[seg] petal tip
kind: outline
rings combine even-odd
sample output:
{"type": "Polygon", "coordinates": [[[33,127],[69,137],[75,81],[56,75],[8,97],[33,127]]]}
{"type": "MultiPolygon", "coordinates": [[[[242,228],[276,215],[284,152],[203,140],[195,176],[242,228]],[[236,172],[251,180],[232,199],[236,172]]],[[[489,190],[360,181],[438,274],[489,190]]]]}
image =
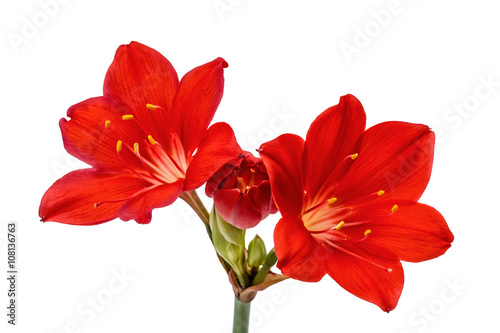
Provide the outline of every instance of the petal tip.
{"type": "Polygon", "coordinates": [[[222,65],[223,68],[227,68],[229,66],[227,62],[221,57],[219,57],[217,58],[213,61],[218,62],[222,65]]]}

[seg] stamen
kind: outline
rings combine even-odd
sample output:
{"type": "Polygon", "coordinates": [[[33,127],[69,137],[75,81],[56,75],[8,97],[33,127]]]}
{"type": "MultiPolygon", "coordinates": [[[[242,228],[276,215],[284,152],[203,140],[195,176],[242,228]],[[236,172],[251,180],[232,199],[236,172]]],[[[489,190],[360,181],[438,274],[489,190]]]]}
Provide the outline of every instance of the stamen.
{"type": "Polygon", "coordinates": [[[371,234],[371,230],[369,229],[368,229],[364,232],[364,236],[366,237],[371,234]]]}
{"type": "Polygon", "coordinates": [[[132,115],[123,115],[122,118],[124,120],[130,120],[134,118],[134,116],[132,115]]]}
{"type": "Polygon", "coordinates": [[[151,177],[158,181],[162,183],[164,183],[166,182],[162,180],[157,177],[150,169],[146,163],[146,162],[142,157],[139,151],[139,144],[135,142],[133,148],[135,153],[139,159],[142,164],[144,168],[148,173],[151,177]]]}
{"type": "MultiPolygon", "coordinates": [[[[184,173],[184,171],[179,165],[172,155],[171,152],[169,154],[169,150],[164,147],[161,143],[155,141],[157,146],[159,146],[165,153],[174,166],[181,172],[184,173]]],[[[156,152],[156,150],[154,150],[157,156],[159,156],[158,152],[156,152]]]]}
{"type": "Polygon", "coordinates": [[[154,105],[150,104],[147,104],[146,107],[151,110],[156,110],[158,107],[154,105]]]}
{"type": "Polygon", "coordinates": [[[342,221],[334,228],[338,231],[339,230],[344,226],[345,222],[343,221],[342,221]]]}
{"type": "Polygon", "coordinates": [[[156,142],[151,135],[148,135],[148,140],[153,146],[157,144],[156,142]]]}
{"type": "Polygon", "coordinates": [[[240,177],[236,177],[237,183],[237,187],[240,191],[241,192],[245,192],[245,185],[243,179],[240,177]]]}
{"type": "Polygon", "coordinates": [[[383,190],[378,190],[380,191],[370,193],[364,196],[356,198],[351,201],[343,202],[344,205],[348,205],[351,206],[360,202],[362,202],[366,200],[372,198],[370,197],[379,196],[377,197],[383,196],[386,192],[383,190]]]}
{"type": "Polygon", "coordinates": [[[122,150],[122,146],[123,144],[121,140],[118,140],[117,143],[116,148],[117,152],[120,152],[122,150]]]}
{"type": "MultiPolygon", "coordinates": [[[[390,213],[386,215],[375,218],[370,220],[354,221],[349,221],[346,225],[346,227],[357,226],[363,225],[381,220],[390,216],[394,214],[398,209],[398,205],[394,205],[391,210],[391,213],[390,213]]],[[[368,229],[365,233],[369,231],[371,234],[371,231],[369,230],[368,229]]]]}
{"type": "Polygon", "coordinates": [[[387,268],[367,258],[363,257],[344,248],[338,244],[334,242],[327,239],[325,239],[325,243],[331,246],[336,249],[337,249],[349,255],[351,255],[356,258],[360,259],[371,264],[384,270],[388,272],[389,272],[393,271],[391,270],[393,269],[387,268]]]}
{"type": "Polygon", "coordinates": [[[332,198],[328,200],[328,204],[332,205],[337,202],[338,199],[336,197],[332,197],[332,198]]]}
{"type": "MultiPolygon", "coordinates": [[[[105,203],[114,203],[126,201],[135,197],[144,192],[142,191],[141,191],[134,193],[127,197],[119,199],[111,200],[107,200],[101,201],[97,203],[94,203],[94,208],[98,208],[100,206],[105,203]]],[[[153,188],[156,186],[156,185],[152,186],[150,187],[153,188]]],[[[148,187],[145,191],[149,189],[148,187]]]]}
{"type": "Polygon", "coordinates": [[[105,127],[108,128],[110,127],[110,120],[106,120],[105,123],[105,127]]]}
{"type": "Polygon", "coordinates": [[[331,195],[335,194],[335,190],[339,183],[338,182],[332,186],[334,179],[342,179],[341,175],[349,170],[352,163],[346,163],[350,160],[352,161],[358,158],[359,154],[355,153],[356,154],[348,155],[342,160],[341,160],[325,181],[323,183],[319,190],[317,191],[318,195],[314,198],[313,202],[317,200],[319,195],[325,191],[327,186],[332,187],[328,191],[327,195],[331,195]]]}

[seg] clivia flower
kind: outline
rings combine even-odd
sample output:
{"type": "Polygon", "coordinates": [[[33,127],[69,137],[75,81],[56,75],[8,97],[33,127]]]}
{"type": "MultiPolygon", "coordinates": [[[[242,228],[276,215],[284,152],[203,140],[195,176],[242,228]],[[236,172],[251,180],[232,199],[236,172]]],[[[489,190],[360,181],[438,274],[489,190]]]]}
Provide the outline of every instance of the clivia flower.
{"type": "Polygon", "coordinates": [[[215,173],[206,184],[205,192],[208,197],[213,197],[215,207],[223,219],[239,229],[246,229],[254,227],[262,220],[271,214],[278,212],[271,197],[271,192],[269,180],[266,169],[260,158],[256,158],[250,153],[245,151],[241,153],[240,158],[228,163],[215,173]]]}
{"type": "Polygon", "coordinates": [[[133,219],[140,223],[150,223],[153,209],[170,205],[184,192],[194,190],[206,182],[211,175],[241,152],[230,126],[225,123],[217,123],[208,128],[222,97],[224,84],[223,70],[228,65],[221,57],[189,71],[179,82],[177,73],[168,60],[155,50],[136,42],[119,47],[105,77],[103,96],[89,99],[70,107],[67,114],[70,120],[61,119],[60,124],[64,145],[69,153],[93,167],[69,172],[50,187],[42,198],[39,213],[43,221],[51,221],[79,225],[93,225],[119,218],[126,221],[133,219]]]}
{"type": "Polygon", "coordinates": [[[286,134],[262,145],[259,150],[269,175],[273,197],[282,215],[274,231],[275,250],[278,260],[277,266],[285,276],[304,281],[315,282],[327,274],[350,293],[375,304],[385,311],[392,311],[397,305],[404,283],[403,269],[400,261],[419,262],[440,256],[448,249],[454,238],[441,214],[433,208],[417,202],[427,186],[432,170],[435,135],[427,126],[395,121],[381,123],[365,130],[366,117],[361,103],[351,94],[341,97],[339,104],[328,109],[318,116],[310,127],[305,140],[296,135],[286,134]]]}

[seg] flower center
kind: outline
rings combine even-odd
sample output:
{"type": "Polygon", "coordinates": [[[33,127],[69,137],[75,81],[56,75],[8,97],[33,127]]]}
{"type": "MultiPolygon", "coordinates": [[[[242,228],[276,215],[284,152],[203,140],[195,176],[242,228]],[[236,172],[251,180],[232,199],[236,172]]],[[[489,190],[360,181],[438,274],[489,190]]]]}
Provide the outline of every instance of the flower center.
{"type": "MultiPolygon", "coordinates": [[[[155,185],[172,183],[185,177],[188,164],[189,164],[182,144],[176,134],[171,133],[169,142],[164,145],[154,139],[153,137],[132,114],[122,115],[122,121],[133,122],[139,129],[143,137],[142,141],[134,142],[125,142],[120,138],[116,138],[116,152],[118,157],[124,166],[137,176],[155,185]]],[[[105,130],[109,130],[113,126],[120,126],[120,124],[112,124],[110,120],[105,120],[105,130]]],[[[153,111],[157,110],[166,111],[161,107],[152,105],[148,103],[147,108],[153,111]]]]}
{"type": "MultiPolygon", "coordinates": [[[[392,269],[380,266],[376,263],[358,255],[346,249],[345,245],[348,243],[359,243],[365,241],[372,233],[371,227],[375,226],[374,222],[388,217],[396,213],[398,206],[394,205],[386,214],[368,219],[364,220],[357,218],[355,213],[359,213],[359,209],[362,204],[368,201],[376,200],[380,197],[384,196],[386,192],[382,190],[377,191],[356,199],[346,201],[333,195],[327,199],[320,199],[319,203],[317,198],[325,198],[325,193],[334,193],[335,189],[328,191],[327,192],[324,185],[319,191],[324,193],[317,193],[312,200],[309,193],[304,192],[304,198],[305,208],[301,214],[301,218],[306,228],[309,232],[318,242],[358,258],[369,262],[391,273],[392,269]]],[[[359,155],[357,154],[347,156],[333,172],[338,174],[340,168],[344,168],[343,164],[348,160],[349,156],[353,160],[359,155]]]]}

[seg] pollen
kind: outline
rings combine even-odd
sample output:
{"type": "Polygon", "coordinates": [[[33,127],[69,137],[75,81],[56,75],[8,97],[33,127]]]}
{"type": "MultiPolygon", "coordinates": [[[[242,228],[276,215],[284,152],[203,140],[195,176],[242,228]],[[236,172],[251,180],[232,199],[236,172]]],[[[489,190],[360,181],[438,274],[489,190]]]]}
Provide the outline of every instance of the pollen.
{"type": "Polygon", "coordinates": [[[137,154],[139,154],[139,145],[138,143],[134,143],[134,147],[133,145],[134,149],[134,152],[137,154]]]}
{"type": "Polygon", "coordinates": [[[395,213],[398,209],[398,205],[394,205],[391,210],[392,213],[395,213]]]}
{"type": "Polygon", "coordinates": [[[106,120],[105,123],[105,127],[108,128],[110,127],[110,122],[111,124],[110,120],[106,120]]]}
{"type": "Polygon", "coordinates": [[[156,141],[154,139],[151,135],[148,135],[148,140],[153,146],[156,145],[156,141]]]}
{"type": "Polygon", "coordinates": [[[117,153],[118,152],[120,152],[122,148],[123,143],[122,142],[121,140],[118,140],[116,146],[117,153]]]}
{"type": "Polygon", "coordinates": [[[368,229],[364,232],[364,236],[366,237],[371,234],[371,230],[369,229],[368,229]]]}
{"type": "Polygon", "coordinates": [[[378,197],[379,196],[383,196],[385,193],[385,191],[383,190],[381,190],[377,192],[378,197]]]}
{"type": "Polygon", "coordinates": [[[342,221],[334,228],[337,230],[339,230],[344,226],[345,222],[343,221],[342,221]]]}
{"type": "Polygon", "coordinates": [[[151,110],[156,110],[157,108],[155,105],[151,104],[147,104],[146,107],[151,110]]]}
{"type": "Polygon", "coordinates": [[[130,120],[134,118],[134,116],[129,114],[130,115],[123,115],[122,118],[124,120],[130,120]]]}
{"type": "Polygon", "coordinates": [[[336,203],[338,199],[335,197],[332,198],[328,200],[328,204],[332,205],[332,204],[336,203]]]}
{"type": "Polygon", "coordinates": [[[358,158],[359,154],[358,153],[354,153],[356,154],[351,155],[351,159],[354,160],[358,158]]]}

